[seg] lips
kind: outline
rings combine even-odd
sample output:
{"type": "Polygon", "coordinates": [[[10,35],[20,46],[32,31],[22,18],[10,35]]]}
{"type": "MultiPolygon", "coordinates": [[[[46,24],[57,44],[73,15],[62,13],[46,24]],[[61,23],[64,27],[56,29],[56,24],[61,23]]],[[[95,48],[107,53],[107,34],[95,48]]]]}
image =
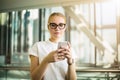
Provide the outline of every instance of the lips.
{"type": "Polygon", "coordinates": [[[56,32],[53,34],[60,34],[60,32],[56,32]]]}

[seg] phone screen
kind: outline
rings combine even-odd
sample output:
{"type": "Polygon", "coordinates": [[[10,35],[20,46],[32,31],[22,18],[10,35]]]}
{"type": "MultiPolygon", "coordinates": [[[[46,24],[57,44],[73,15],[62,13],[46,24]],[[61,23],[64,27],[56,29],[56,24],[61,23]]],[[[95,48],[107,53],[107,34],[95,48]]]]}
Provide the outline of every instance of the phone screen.
{"type": "Polygon", "coordinates": [[[68,42],[59,42],[58,44],[58,48],[65,47],[67,48],[68,46],[68,42]]]}

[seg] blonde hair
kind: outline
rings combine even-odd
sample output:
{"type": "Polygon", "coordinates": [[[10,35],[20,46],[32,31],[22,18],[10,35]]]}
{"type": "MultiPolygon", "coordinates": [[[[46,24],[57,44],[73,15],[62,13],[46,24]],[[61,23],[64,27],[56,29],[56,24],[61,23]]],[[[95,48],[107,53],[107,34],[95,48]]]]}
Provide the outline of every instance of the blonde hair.
{"type": "Polygon", "coordinates": [[[48,19],[48,23],[49,23],[51,18],[54,16],[59,16],[64,18],[64,19],[66,23],[66,18],[62,13],[58,12],[55,12],[51,14],[48,19]]]}

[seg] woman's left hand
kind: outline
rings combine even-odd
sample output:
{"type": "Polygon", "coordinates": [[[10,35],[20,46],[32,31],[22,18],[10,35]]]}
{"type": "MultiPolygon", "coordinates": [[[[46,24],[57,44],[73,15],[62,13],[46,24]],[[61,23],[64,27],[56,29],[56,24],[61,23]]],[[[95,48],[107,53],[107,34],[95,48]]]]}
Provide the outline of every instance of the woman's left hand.
{"type": "Polygon", "coordinates": [[[70,43],[68,43],[68,47],[66,47],[62,46],[64,47],[60,47],[64,49],[63,54],[64,52],[65,56],[67,59],[68,64],[72,63],[72,59],[71,48],[70,43]]]}

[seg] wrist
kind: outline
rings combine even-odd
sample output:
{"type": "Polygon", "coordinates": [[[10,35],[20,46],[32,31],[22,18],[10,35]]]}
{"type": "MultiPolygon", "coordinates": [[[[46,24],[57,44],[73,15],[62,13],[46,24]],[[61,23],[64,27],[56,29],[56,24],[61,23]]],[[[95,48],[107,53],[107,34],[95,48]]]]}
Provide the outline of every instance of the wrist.
{"type": "Polygon", "coordinates": [[[68,65],[72,65],[74,63],[74,59],[70,59],[67,61],[68,65]]]}
{"type": "Polygon", "coordinates": [[[49,62],[46,56],[44,59],[43,58],[44,63],[48,64],[49,62]]]}

